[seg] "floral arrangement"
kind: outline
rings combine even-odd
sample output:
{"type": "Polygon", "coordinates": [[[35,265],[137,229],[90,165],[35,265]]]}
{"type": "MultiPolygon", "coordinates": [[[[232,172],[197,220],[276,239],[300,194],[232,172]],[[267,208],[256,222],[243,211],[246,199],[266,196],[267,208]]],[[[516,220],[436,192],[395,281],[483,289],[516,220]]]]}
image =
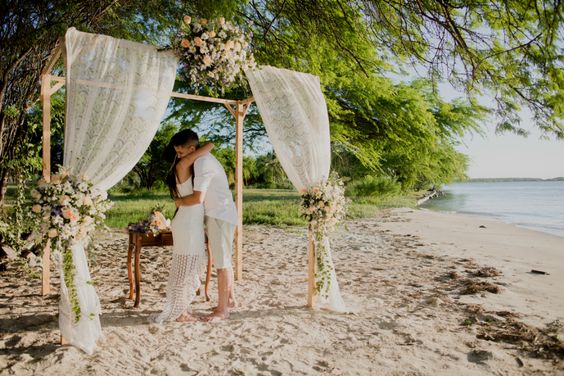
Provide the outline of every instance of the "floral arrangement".
{"type": "Polygon", "coordinates": [[[65,169],[61,167],[58,174],[52,176],[49,184],[42,179],[38,183],[36,188],[31,191],[33,202],[30,212],[31,218],[36,228],[35,239],[44,248],[50,244],[55,261],[63,263],[64,280],[68,289],[75,320],[77,323],[81,316],[80,305],[78,301],[76,286],[74,282],[75,272],[72,255],[70,248],[74,242],[88,242],[92,233],[98,225],[102,225],[105,218],[105,213],[112,205],[105,192],[99,193],[94,191],[92,184],[85,179],[72,175],[65,169]]]}
{"type": "Polygon", "coordinates": [[[163,207],[157,204],[151,211],[147,219],[140,221],[136,223],[130,223],[127,230],[136,232],[149,233],[156,237],[161,231],[170,229],[170,220],[166,219],[163,213],[163,207]]]}
{"type": "Polygon", "coordinates": [[[193,20],[190,16],[184,16],[179,30],[173,39],[172,44],[174,50],[181,60],[183,67],[181,74],[188,80],[195,85],[197,91],[202,87],[207,87],[213,90],[218,89],[223,93],[225,88],[229,88],[238,82],[243,81],[243,71],[257,67],[253,55],[250,51],[250,39],[237,27],[222,17],[211,20],[202,18],[193,20]]]}
{"type": "Polygon", "coordinates": [[[326,297],[329,293],[332,267],[329,262],[327,255],[328,250],[326,241],[328,233],[345,217],[346,211],[345,212],[346,200],[344,194],[344,183],[336,174],[332,174],[328,180],[318,185],[315,185],[301,191],[302,203],[300,209],[300,215],[307,220],[314,235],[314,241],[316,252],[316,283],[315,290],[317,294],[321,294],[326,297]]]}

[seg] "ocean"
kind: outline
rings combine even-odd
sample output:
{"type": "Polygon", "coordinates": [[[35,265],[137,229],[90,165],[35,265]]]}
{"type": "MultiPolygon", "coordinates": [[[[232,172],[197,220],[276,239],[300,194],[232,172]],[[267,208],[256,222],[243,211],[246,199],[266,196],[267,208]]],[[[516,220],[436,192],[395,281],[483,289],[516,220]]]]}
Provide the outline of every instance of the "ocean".
{"type": "Polygon", "coordinates": [[[564,237],[564,181],[504,181],[502,182],[468,182],[451,184],[443,188],[444,195],[430,200],[423,204],[422,207],[435,210],[454,212],[477,214],[495,217],[507,223],[511,223],[518,226],[564,237]]]}

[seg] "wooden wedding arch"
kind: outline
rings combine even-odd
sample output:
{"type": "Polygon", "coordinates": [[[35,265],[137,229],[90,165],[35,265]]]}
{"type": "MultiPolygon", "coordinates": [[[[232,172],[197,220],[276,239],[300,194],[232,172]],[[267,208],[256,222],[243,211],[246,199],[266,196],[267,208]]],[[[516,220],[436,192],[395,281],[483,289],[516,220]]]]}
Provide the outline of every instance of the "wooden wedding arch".
{"type": "MultiPolygon", "coordinates": [[[[235,203],[237,210],[237,222],[234,245],[235,249],[234,254],[234,272],[236,280],[242,280],[243,258],[242,250],[243,228],[242,221],[243,199],[243,122],[249,107],[254,101],[253,97],[240,100],[234,100],[195,95],[176,92],[171,92],[171,97],[183,99],[209,102],[223,104],[231,114],[235,117],[236,137],[235,143],[236,155],[235,184],[235,203]]],[[[58,42],[41,74],[41,88],[40,95],[43,111],[42,155],[43,165],[42,174],[45,181],[49,183],[51,175],[50,152],[51,145],[50,141],[51,135],[51,96],[64,86],[66,77],[53,75],[51,73],[55,65],[64,54],[65,48],[64,38],[61,38],[58,42]]],[[[315,252],[311,232],[308,236],[308,279],[307,306],[314,307],[315,269],[315,252]]],[[[42,295],[50,293],[50,250],[49,246],[43,251],[42,262],[42,295]]],[[[102,87],[115,87],[113,83],[85,80],[76,80],[81,84],[102,87]]]]}

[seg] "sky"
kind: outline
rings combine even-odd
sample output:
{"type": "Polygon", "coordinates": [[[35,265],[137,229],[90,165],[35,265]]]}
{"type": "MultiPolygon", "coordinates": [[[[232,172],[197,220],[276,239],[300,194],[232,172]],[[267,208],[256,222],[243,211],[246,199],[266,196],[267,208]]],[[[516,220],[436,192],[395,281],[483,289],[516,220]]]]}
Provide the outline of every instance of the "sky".
{"type": "MultiPolygon", "coordinates": [[[[465,135],[462,144],[456,149],[470,157],[469,168],[467,173],[470,178],[506,178],[510,177],[531,178],[546,178],[564,177],[564,140],[557,140],[553,137],[546,139],[541,139],[541,133],[535,126],[531,118],[523,113],[521,126],[531,133],[526,137],[508,133],[495,135],[495,122],[483,125],[484,135],[472,134],[465,135]]],[[[447,100],[462,96],[458,93],[448,84],[442,84],[440,88],[441,95],[447,100]]]]}
{"type": "Polygon", "coordinates": [[[496,135],[492,126],[488,126],[484,136],[467,134],[464,138],[463,144],[456,149],[469,156],[470,160],[467,173],[470,178],[503,178],[508,177],[545,178],[564,177],[564,141],[552,139],[540,139],[540,132],[536,130],[530,121],[523,121],[523,128],[530,130],[530,135],[526,137],[510,134],[496,135]]]}

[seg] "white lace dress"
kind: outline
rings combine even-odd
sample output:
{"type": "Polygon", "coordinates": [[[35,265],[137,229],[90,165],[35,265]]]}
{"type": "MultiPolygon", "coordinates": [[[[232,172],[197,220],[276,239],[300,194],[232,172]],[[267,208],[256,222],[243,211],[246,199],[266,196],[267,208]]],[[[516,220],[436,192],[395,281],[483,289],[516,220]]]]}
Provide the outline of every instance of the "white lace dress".
{"type": "MultiPolygon", "coordinates": [[[[158,323],[176,320],[183,312],[190,312],[190,306],[200,285],[200,275],[207,260],[205,249],[204,220],[204,208],[202,204],[188,206],[180,206],[172,221],[171,226],[173,238],[173,252],[167,288],[167,296],[164,310],[154,319],[158,323]]],[[[189,195],[193,192],[191,177],[183,183],[176,186],[181,197],[189,195]]]]}

